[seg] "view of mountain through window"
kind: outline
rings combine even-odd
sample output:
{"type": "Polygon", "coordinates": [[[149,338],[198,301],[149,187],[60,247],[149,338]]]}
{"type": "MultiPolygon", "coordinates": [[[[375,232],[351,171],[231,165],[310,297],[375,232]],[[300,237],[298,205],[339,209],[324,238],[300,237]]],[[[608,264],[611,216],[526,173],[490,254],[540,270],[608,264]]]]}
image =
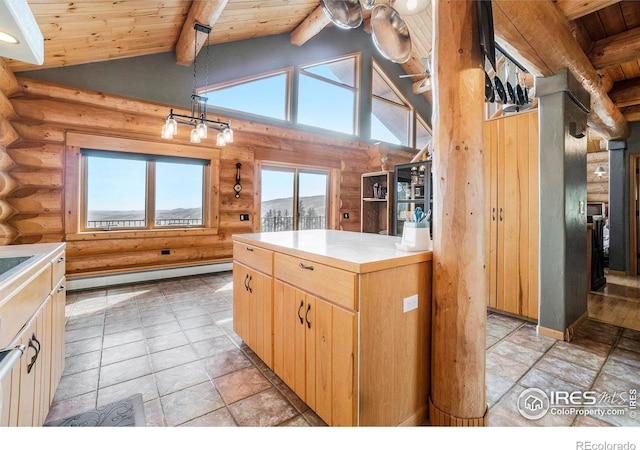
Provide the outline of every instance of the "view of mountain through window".
{"type": "Polygon", "coordinates": [[[202,161],[194,161],[178,158],[168,158],[157,160],[138,155],[134,157],[126,154],[113,156],[110,152],[93,152],[86,156],[85,229],[118,229],[162,227],[204,226],[204,173],[202,161]]]}
{"type": "Polygon", "coordinates": [[[329,172],[290,168],[270,167],[262,169],[261,226],[261,232],[315,229],[326,229],[328,225],[328,213],[327,204],[329,176],[329,172]]]}

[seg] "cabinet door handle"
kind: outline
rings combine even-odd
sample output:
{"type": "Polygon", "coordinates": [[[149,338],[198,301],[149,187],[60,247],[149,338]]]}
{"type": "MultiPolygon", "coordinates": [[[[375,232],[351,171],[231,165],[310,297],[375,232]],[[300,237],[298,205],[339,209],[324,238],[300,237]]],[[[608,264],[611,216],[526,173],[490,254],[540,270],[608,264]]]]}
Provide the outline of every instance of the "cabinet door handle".
{"type": "Polygon", "coordinates": [[[27,373],[31,373],[32,370],[38,358],[41,349],[41,345],[36,336],[35,333],[33,333],[28,345],[29,347],[34,349],[36,352],[27,367],[27,373]],[[37,348],[35,344],[34,346],[34,341],[37,345],[37,348]]]}
{"type": "Polygon", "coordinates": [[[65,290],[65,286],[63,285],[61,285],[57,290],[57,292],[61,292],[65,290]]]}
{"type": "Polygon", "coordinates": [[[301,315],[301,311],[304,305],[304,301],[302,300],[301,299],[300,304],[298,310],[298,316],[301,324],[303,324],[303,317],[301,315]]]}
{"type": "Polygon", "coordinates": [[[252,288],[250,284],[252,280],[252,276],[250,275],[249,275],[249,279],[247,284],[249,292],[252,293],[252,288]]]}
{"type": "Polygon", "coordinates": [[[502,221],[503,221],[502,213],[503,209],[501,208],[500,207],[499,214],[499,220],[502,221]]]}
{"type": "Polygon", "coordinates": [[[246,291],[250,290],[249,289],[248,284],[249,274],[246,274],[244,281],[244,286],[246,291]]]}
{"type": "Polygon", "coordinates": [[[307,327],[310,329],[311,328],[311,324],[308,318],[310,310],[311,310],[311,303],[307,304],[307,307],[305,315],[305,319],[307,323],[307,327]]]}
{"type": "Polygon", "coordinates": [[[495,215],[495,208],[496,207],[492,208],[491,217],[492,215],[492,219],[494,222],[496,218],[495,215]]]}
{"type": "Polygon", "coordinates": [[[253,252],[254,250],[254,249],[250,247],[246,247],[246,250],[250,252],[253,252]]]}
{"type": "Polygon", "coordinates": [[[62,255],[57,261],[57,263],[60,263],[64,262],[65,259],[62,255]]]}
{"type": "Polygon", "coordinates": [[[310,270],[312,271],[314,270],[314,266],[307,266],[302,263],[299,263],[299,267],[306,270],[310,270]]]}

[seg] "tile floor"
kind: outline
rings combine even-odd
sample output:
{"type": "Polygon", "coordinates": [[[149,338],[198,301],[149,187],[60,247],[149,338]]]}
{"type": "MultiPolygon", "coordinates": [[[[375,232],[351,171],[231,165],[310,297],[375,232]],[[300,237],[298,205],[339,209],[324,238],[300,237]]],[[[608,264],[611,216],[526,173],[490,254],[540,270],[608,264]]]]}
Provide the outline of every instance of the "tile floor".
{"type": "MultiPolygon", "coordinates": [[[[71,293],[67,297],[66,367],[47,421],[57,420],[138,393],[143,393],[147,426],[321,426],[326,425],[249,350],[232,330],[232,274],[214,274],[71,293]]],[[[487,322],[487,400],[490,407],[490,424],[495,426],[568,425],[640,425],[628,418],[587,418],[580,416],[546,417],[536,422],[528,422],[515,410],[517,397],[526,387],[617,390],[640,386],[640,332],[589,320],[577,331],[575,340],[568,343],[536,335],[533,324],[490,312],[487,322]]]]}

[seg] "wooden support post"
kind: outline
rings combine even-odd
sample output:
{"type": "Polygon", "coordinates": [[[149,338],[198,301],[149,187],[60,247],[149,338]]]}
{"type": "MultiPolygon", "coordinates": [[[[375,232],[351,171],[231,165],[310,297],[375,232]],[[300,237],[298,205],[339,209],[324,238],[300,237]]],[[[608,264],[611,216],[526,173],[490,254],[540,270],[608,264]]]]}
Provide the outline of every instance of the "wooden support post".
{"type": "Polygon", "coordinates": [[[434,3],[434,59],[438,62],[433,80],[434,177],[433,311],[432,354],[432,380],[429,407],[430,425],[461,426],[485,426],[489,420],[485,396],[485,351],[487,288],[485,262],[483,146],[484,75],[478,37],[476,2],[472,0],[441,0],[434,3]]]}

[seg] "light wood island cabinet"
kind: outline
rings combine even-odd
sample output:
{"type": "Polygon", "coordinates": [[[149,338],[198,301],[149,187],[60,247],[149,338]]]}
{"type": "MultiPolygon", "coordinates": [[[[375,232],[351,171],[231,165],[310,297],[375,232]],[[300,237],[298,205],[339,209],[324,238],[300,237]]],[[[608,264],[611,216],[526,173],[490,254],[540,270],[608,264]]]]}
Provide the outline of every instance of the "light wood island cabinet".
{"type": "Polygon", "coordinates": [[[430,378],[431,252],[401,252],[395,248],[398,237],[329,230],[303,231],[234,235],[234,331],[254,350],[277,375],[330,426],[381,426],[414,425],[426,422],[430,378]],[[247,283],[252,277],[254,281],[251,286],[259,301],[247,301],[247,283]],[[259,277],[266,279],[261,283],[254,282],[259,277]]]}
{"type": "Polygon", "coordinates": [[[0,413],[0,426],[41,426],[46,418],[64,368],[65,285],[65,244],[36,244],[7,246],[0,247],[0,258],[26,258],[23,262],[0,276],[0,348],[13,348],[19,345],[25,345],[24,354],[2,382],[2,409],[0,413]]]}

